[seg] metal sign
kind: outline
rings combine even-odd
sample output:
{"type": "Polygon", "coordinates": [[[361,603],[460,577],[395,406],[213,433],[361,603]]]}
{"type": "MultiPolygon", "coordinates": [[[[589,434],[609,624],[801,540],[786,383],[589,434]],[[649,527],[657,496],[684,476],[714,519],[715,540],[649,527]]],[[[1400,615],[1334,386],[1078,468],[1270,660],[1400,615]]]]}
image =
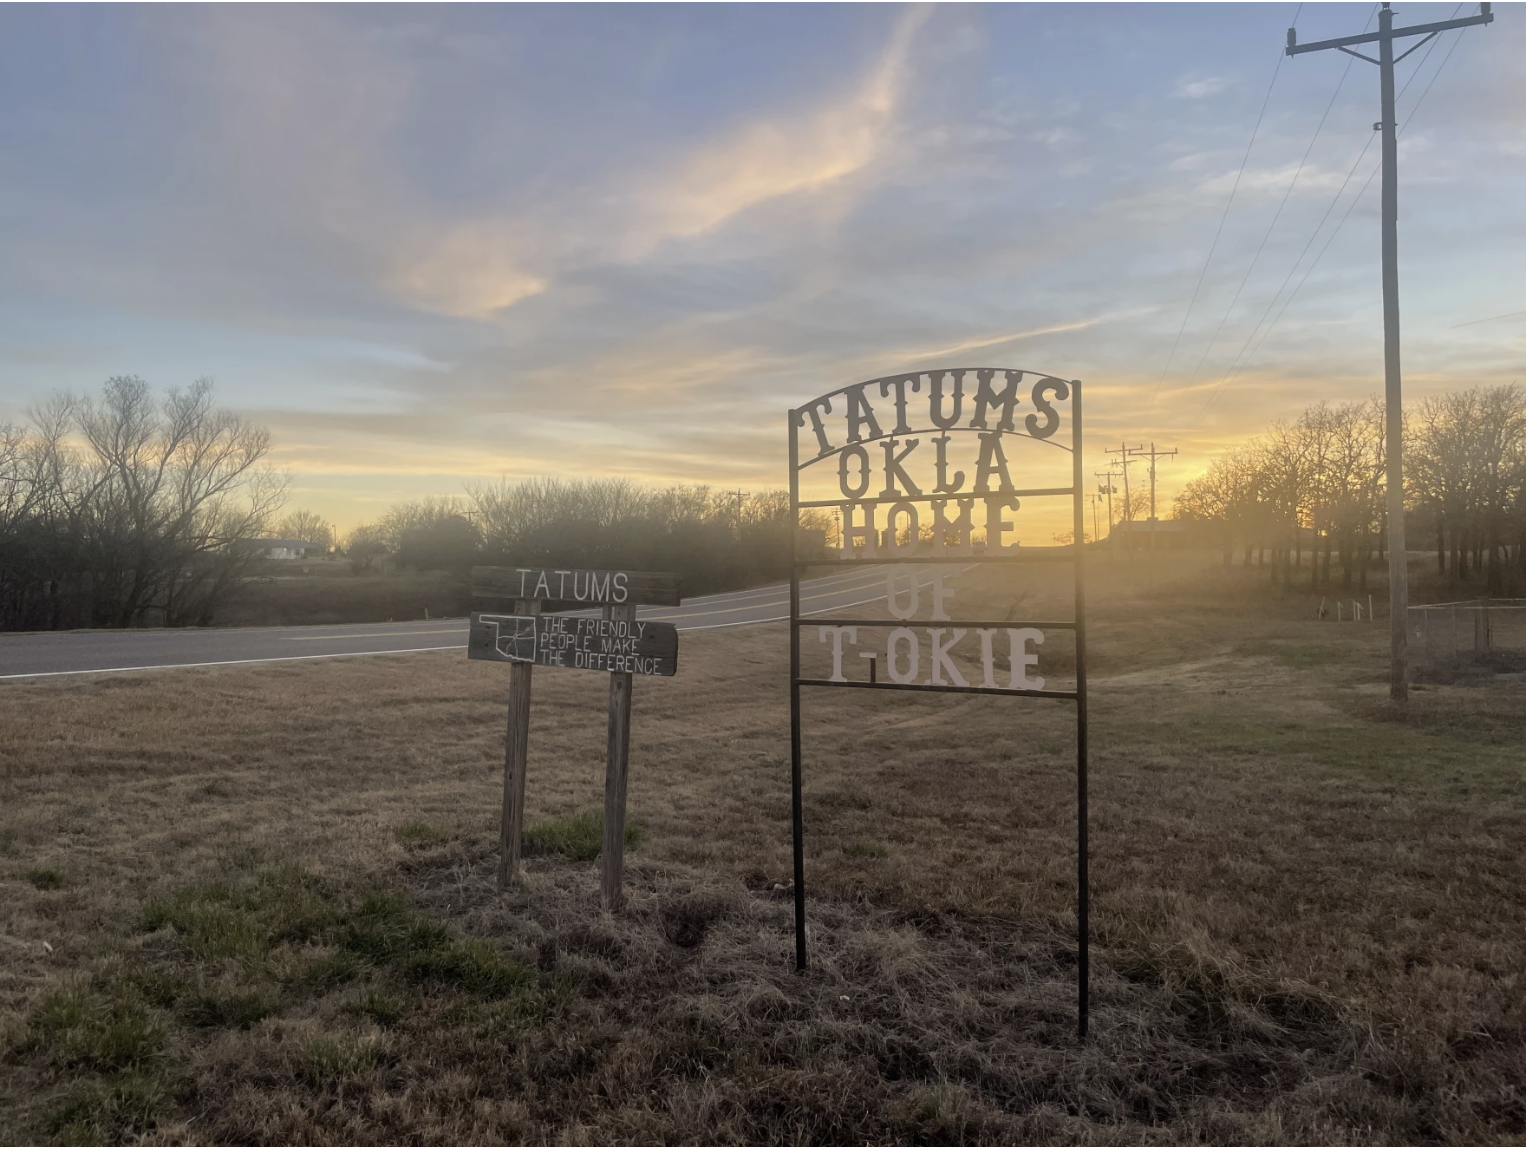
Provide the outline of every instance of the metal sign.
{"type": "Polygon", "coordinates": [[[967,368],[905,372],[840,388],[788,412],[790,502],[798,540],[801,511],[830,508],[838,518],[839,548],[835,558],[803,560],[793,551],[790,589],[792,808],[797,969],[806,966],[801,689],[810,687],[976,694],[1075,701],[1077,728],[1078,1030],[1084,1039],[1089,1017],[1089,899],[1087,821],[1087,716],[1084,587],[1085,490],[1082,478],[1081,382],[1018,369],[967,368]],[[930,575],[929,618],[918,622],[924,577],[916,568],[953,562],[961,565],[1061,562],[1074,568],[1074,617],[1060,620],[953,620],[947,604],[956,596],[943,573],[930,575]],[[818,565],[886,565],[889,620],[801,617],[800,571],[818,565]],[[1032,511],[1048,499],[1070,499],[1070,542],[1056,546],[1023,546],[1021,535],[1032,511]],[[1074,688],[1055,687],[1040,673],[1046,637],[1073,635],[1074,688]],[[817,628],[816,661],[830,662],[830,674],[803,675],[801,631],[817,628]],[[1014,474],[1037,482],[1019,487],[1014,474]]]}
{"type": "Polygon", "coordinates": [[[673,676],[677,670],[678,634],[673,624],[568,615],[510,615],[474,613],[471,617],[467,657],[475,659],[635,674],[673,676]]]}
{"type": "Polygon", "coordinates": [[[526,599],[572,603],[669,606],[679,606],[679,577],[676,573],[605,570],[478,566],[472,569],[472,594],[476,597],[526,599]]]}

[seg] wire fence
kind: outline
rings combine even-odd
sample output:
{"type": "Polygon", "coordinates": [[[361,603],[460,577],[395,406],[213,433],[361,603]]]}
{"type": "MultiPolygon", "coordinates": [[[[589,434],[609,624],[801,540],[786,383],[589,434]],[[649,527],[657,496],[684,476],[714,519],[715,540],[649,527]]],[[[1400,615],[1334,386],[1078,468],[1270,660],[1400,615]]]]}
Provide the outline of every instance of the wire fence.
{"type": "Polygon", "coordinates": [[[1486,660],[1498,655],[1526,655],[1526,599],[1481,599],[1456,602],[1411,606],[1408,610],[1409,648],[1413,657],[1434,663],[1486,660]]]}

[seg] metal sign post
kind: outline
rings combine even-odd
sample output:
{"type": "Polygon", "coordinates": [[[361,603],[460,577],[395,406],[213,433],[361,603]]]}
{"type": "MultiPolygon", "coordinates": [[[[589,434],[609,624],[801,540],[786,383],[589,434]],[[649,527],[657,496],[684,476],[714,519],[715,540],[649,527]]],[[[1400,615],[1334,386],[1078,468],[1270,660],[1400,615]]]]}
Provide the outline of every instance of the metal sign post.
{"type": "Polygon", "coordinates": [[[1089,1016],[1088,766],[1084,572],[1085,496],[1082,468],[1081,382],[1016,369],[970,368],[901,373],[838,389],[788,412],[788,444],[792,530],[790,608],[791,797],[797,970],[807,967],[802,780],[801,689],[809,687],[975,694],[1075,701],[1076,707],[1078,1033],[1085,1038],[1089,1016]],[[930,673],[922,679],[922,639],[910,626],[920,596],[914,564],[979,564],[1070,563],[1074,574],[1074,617],[1069,620],[952,620],[944,604],[953,594],[934,576],[932,625],[925,627],[930,673]],[[891,620],[801,618],[800,571],[818,565],[885,565],[891,620]],[[1008,538],[1024,500],[1070,497],[1072,542],[1058,547],[1025,547],[1008,538]],[[801,560],[797,544],[800,512],[815,508],[835,508],[841,515],[839,555],[831,559],[801,560]],[[1076,670],[1075,690],[1048,689],[1036,671],[1045,630],[1074,633],[1076,670]],[[1059,485],[1017,488],[1010,471],[1035,446],[1068,452],[1069,461],[1038,462],[1059,485]],[[858,653],[871,662],[867,679],[854,679],[845,674],[845,647],[858,645],[860,629],[890,628],[883,651],[858,653]],[[817,625],[821,644],[831,643],[831,676],[802,677],[801,629],[817,625]],[[801,480],[835,489],[832,497],[801,499],[801,480]],[[1006,684],[997,682],[999,636],[1008,645],[1006,684]],[[884,654],[883,678],[873,674],[880,653],[884,654]],[[959,663],[981,678],[972,684],[959,663]],[[802,460],[802,432],[810,457],[802,460]],[[904,573],[910,590],[897,588],[904,573]]]}
{"type": "Polygon", "coordinates": [[[474,567],[472,574],[474,596],[514,600],[512,613],[472,613],[467,657],[510,664],[510,691],[498,884],[501,889],[519,880],[532,670],[535,665],[603,671],[611,675],[603,841],[601,856],[601,901],[605,909],[615,909],[623,900],[623,863],[633,674],[672,676],[677,670],[678,636],[673,624],[636,620],[636,605],[679,605],[677,574],[573,569],[474,567]],[[577,607],[602,607],[602,614],[546,614],[543,609],[547,602],[577,607]]]}

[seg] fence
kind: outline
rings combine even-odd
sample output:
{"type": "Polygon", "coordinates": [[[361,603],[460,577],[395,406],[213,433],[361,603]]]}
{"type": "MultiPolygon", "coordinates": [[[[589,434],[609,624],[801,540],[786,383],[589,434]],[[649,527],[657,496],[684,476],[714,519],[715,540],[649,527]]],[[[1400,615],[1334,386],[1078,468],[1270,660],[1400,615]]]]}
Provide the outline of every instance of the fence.
{"type": "Polygon", "coordinates": [[[1432,662],[1448,662],[1486,658],[1497,653],[1526,653],[1526,599],[1482,599],[1410,607],[1408,614],[1410,649],[1412,656],[1432,662]]]}

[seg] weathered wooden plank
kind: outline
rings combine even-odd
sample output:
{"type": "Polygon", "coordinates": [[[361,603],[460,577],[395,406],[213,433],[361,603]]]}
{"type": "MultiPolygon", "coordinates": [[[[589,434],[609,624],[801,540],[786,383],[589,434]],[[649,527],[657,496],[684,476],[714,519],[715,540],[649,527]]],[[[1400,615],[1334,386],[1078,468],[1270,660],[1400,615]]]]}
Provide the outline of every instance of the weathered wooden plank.
{"type": "MultiPolygon", "coordinates": [[[[610,684],[605,807],[601,867],[601,905],[608,911],[618,910],[623,901],[623,852],[625,831],[633,680],[630,673],[618,672],[610,675],[610,684]]],[[[632,624],[636,618],[634,605],[606,608],[612,622],[632,624]]]]}
{"type": "Polygon", "coordinates": [[[676,627],[668,623],[565,615],[508,615],[473,613],[469,633],[468,658],[633,674],[672,676],[677,672],[678,638],[676,627]]]}
{"type": "Polygon", "coordinates": [[[472,594],[477,597],[512,599],[532,598],[543,601],[590,604],[676,606],[680,604],[679,577],[676,573],[611,570],[479,566],[472,569],[472,594]]]}
{"type": "MultiPolygon", "coordinates": [[[[509,697],[500,844],[500,857],[497,872],[498,887],[503,890],[519,880],[525,785],[528,755],[528,738],[533,662],[515,662],[510,670],[509,697]]],[[[541,604],[531,600],[516,602],[516,608],[528,617],[538,616],[541,604]]]]}

